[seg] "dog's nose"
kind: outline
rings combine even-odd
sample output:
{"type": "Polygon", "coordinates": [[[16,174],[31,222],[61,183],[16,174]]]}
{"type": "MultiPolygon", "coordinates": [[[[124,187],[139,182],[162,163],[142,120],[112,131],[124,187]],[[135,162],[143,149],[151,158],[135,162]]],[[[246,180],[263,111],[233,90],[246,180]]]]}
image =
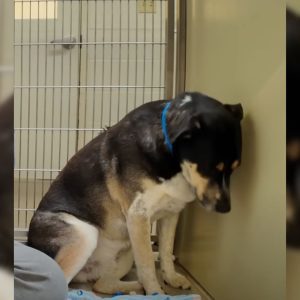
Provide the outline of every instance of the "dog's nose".
{"type": "Polygon", "coordinates": [[[222,213],[226,213],[230,212],[231,208],[230,203],[225,201],[218,201],[215,208],[216,208],[216,211],[222,213]]]}

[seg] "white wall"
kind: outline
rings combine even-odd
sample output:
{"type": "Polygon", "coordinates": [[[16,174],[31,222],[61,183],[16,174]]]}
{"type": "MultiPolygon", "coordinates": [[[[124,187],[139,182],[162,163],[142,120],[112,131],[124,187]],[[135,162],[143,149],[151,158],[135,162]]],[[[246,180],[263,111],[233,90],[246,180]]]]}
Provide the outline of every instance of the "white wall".
{"type": "Polygon", "coordinates": [[[288,7],[292,9],[298,13],[300,13],[300,1],[298,0],[287,0],[286,3],[287,3],[287,7],[288,7]]]}
{"type": "Polygon", "coordinates": [[[184,215],[178,237],[178,250],[179,260],[214,297],[219,300],[285,299],[285,111],[285,2],[280,0],[189,0],[188,4],[187,29],[187,90],[199,90],[227,103],[242,103],[245,113],[245,117],[242,123],[243,131],[243,154],[241,167],[233,174],[231,187],[232,203],[232,211],[225,215],[205,212],[196,202],[187,209],[184,215]]]}

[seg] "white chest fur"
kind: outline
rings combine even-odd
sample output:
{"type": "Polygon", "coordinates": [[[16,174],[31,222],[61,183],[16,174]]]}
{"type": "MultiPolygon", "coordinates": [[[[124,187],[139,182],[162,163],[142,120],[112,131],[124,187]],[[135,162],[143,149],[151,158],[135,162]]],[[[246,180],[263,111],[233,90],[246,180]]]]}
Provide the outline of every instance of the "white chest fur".
{"type": "Polygon", "coordinates": [[[168,214],[172,214],[180,212],[185,206],[189,202],[193,201],[195,198],[195,191],[191,186],[185,179],[181,172],[175,176],[168,180],[165,180],[158,184],[157,183],[147,184],[147,186],[143,193],[138,193],[136,197],[131,205],[129,209],[129,213],[133,213],[147,216],[153,221],[163,217],[168,214]]]}
{"type": "MultiPolygon", "coordinates": [[[[105,230],[99,230],[98,244],[85,266],[76,277],[74,281],[85,282],[91,280],[95,280],[99,278],[105,278],[113,275],[117,278],[122,278],[131,268],[133,262],[133,258],[125,218],[115,217],[107,220],[106,226],[105,230]]],[[[195,200],[195,194],[194,190],[191,186],[185,179],[181,172],[169,180],[164,180],[158,183],[148,181],[144,186],[144,192],[137,194],[129,209],[128,213],[132,213],[145,216],[152,222],[168,215],[180,212],[188,202],[195,200]]]]}

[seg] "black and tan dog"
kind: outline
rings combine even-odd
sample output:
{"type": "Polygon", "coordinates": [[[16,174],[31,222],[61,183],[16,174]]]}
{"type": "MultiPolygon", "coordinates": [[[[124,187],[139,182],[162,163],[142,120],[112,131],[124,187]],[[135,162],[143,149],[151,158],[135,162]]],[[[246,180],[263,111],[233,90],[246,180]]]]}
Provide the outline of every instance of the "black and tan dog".
{"type": "Polygon", "coordinates": [[[29,245],[46,253],[55,259],[63,270],[68,281],[86,282],[95,280],[94,289],[102,293],[128,292],[144,288],[147,293],[162,292],[156,276],[154,258],[151,247],[150,236],[150,223],[158,219],[160,262],[164,280],[173,287],[189,288],[190,284],[186,278],[175,271],[172,256],[175,231],[179,213],[187,203],[197,198],[208,209],[223,213],[230,211],[229,179],[233,170],[239,166],[241,157],[241,131],[240,122],[243,116],[241,105],[225,105],[207,96],[197,93],[185,93],[170,101],[157,101],[145,104],[134,110],[118,123],[94,139],[76,154],[68,163],[54,182],[42,200],[31,222],[28,241],[29,245]],[[121,280],[130,270],[135,260],[139,282],[126,282],[121,280]]]}

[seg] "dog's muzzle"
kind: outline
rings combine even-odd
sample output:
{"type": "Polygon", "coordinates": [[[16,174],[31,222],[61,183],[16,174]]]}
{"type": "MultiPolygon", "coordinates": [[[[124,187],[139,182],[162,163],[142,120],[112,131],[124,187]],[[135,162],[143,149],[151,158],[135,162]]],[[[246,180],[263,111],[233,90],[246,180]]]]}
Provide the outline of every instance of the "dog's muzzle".
{"type": "Polygon", "coordinates": [[[226,213],[230,212],[231,209],[230,200],[226,198],[225,199],[223,198],[216,200],[218,199],[209,199],[209,198],[204,196],[202,199],[198,199],[198,200],[203,207],[208,211],[215,211],[219,213],[226,213]]]}
{"type": "Polygon", "coordinates": [[[215,207],[216,212],[222,213],[226,213],[230,212],[231,208],[230,201],[228,200],[220,200],[218,201],[217,202],[217,203],[215,207]]]}
{"type": "Polygon", "coordinates": [[[216,204],[215,211],[221,213],[226,213],[230,212],[231,208],[230,193],[229,189],[230,185],[230,178],[227,174],[227,176],[223,176],[221,191],[221,195],[216,204]]]}
{"type": "Polygon", "coordinates": [[[202,206],[208,211],[214,211],[215,209],[215,205],[216,207],[215,201],[213,201],[207,197],[205,196],[204,196],[200,199],[199,197],[198,200],[201,205],[202,206]]]}

